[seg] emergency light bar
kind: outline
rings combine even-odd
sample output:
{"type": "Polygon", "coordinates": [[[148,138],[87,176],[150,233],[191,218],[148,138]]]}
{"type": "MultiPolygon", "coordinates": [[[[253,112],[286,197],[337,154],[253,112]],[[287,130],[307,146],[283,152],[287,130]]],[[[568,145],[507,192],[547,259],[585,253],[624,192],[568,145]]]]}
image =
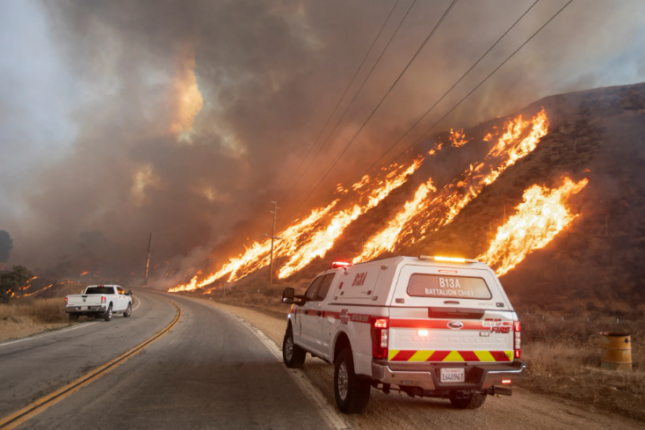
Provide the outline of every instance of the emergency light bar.
{"type": "Polygon", "coordinates": [[[339,262],[333,262],[331,268],[333,269],[337,268],[341,268],[348,267],[352,265],[351,263],[347,262],[337,261],[339,262]]]}
{"type": "Polygon", "coordinates": [[[463,263],[478,263],[479,261],[475,259],[470,259],[450,257],[434,256],[419,256],[418,258],[421,260],[431,260],[439,262],[463,263]]]}

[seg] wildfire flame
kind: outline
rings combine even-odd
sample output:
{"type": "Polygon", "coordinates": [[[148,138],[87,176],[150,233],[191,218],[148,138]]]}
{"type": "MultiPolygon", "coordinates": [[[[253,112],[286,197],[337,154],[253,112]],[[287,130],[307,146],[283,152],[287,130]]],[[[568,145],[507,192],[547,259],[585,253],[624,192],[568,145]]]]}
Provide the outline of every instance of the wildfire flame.
{"type": "Polygon", "coordinates": [[[85,272],[80,273],[80,276],[84,276],[84,275],[88,274],[88,271],[83,271],[85,272]]]}
{"type": "Polygon", "coordinates": [[[354,264],[373,258],[385,250],[392,251],[397,241],[399,235],[404,225],[422,209],[423,203],[431,191],[436,193],[436,189],[432,184],[432,178],[419,187],[416,192],[413,200],[405,203],[403,210],[398,213],[393,220],[390,221],[387,227],[372,238],[365,246],[361,255],[353,259],[354,264]]]}
{"type": "Polygon", "coordinates": [[[423,158],[418,158],[407,169],[402,172],[395,170],[389,173],[381,184],[370,192],[367,198],[367,202],[362,204],[356,204],[351,208],[338,212],[331,220],[326,229],[319,230],[313,234],[307,243],[299,247],[292,253],[289,261],[279,270],[278,277],[285,278],[309,264],[314,258],[324,256],[328,250],[332,248],[335,242],[349,224],[370,209],[376,206],[395,189],[404,184],[410,176],[421,166],[423,158]]]}
{"type": "Polygon", "coordinates": [[[509,218],[507,222],[497,230],[497,233],[487,252],[477,258],[492,267],[496,266],[496,272],[499,277],[512,269],[534,250],[542,248],[547,244],[579,215],[572,215],[565,205],[566,200],[571,196],[581,191],[587,184],[588,180],[584,179],[576,183],[566,176],[563,186],[553,190],[535,185],[526,190],[523,197],[524,201],[517,208],[517,213],[509,218]]]}
{"type": "Polygon", "coordinates": [[[55,284],[51,284],[38,290],[37,291],[21,295],[23,296],[21,297],[28,297],[40,292],[41,292],[50,288],[55,284]]]}
{"type": "Polygon", "coordinates": [[[506,130],[482,162],[469,167],[463,174],[442,189],[434,199],[425,199],[431,189],[427,183],[421,185],[415,194],[414,199],[405,204],[385,228],[374,236],[365,244],[361,253],[353,261],[364,261],[375,257],[387,250],[392,251],[403,246],[409,246],[422,239],[431,231],[435,231],[451,222],[463,208],[479,194],[485,186],[491,184],[509,167],[535,149],[540,140],[548,131],[548,119],[543,108],[533,119],[524,121],[521,115],[507,122],[504,127],[506,130]],[[529,130],[525,138],[522,137],[529,130]]]}
{"type": "MultiPolygon", "coordinates": [[[[497,139],[483,161],[473,164],[454,180],[437,192],[430,178],[416,190],[413,200],[408,201],[386,226],[366,243],[360,255],[355,258],[355,262],[373,258],[385,251],[410,245],[451,222],[469,202],[476,198],[485,186],[491,184],[509,167],[534,150],[542,137],[547,134],[549,123],[546,113],[543,108],[535,117],[525,120],[521,115],[507,121],[502,128],[494,130],[494,134],[486,133],[485,140],[497,139]]],[[[274,259],[288,258],[288,262],[278,269],[278,278],[285,278],[302,269],[317,257],[323,257],[333,246],[349,225],[360,216],[375,207],[395,189],[403,185],[420,166],[424,158],[419,158],[408,166],[394,164],[375,177],[365,176],[352,186],[337,185],[336,192],[340,194],[354,193],[355,203],[341,209],[338,198],[326,206],[313,210],[307,218],[297,221],[280,233],[274,247],[274,259]]],[[[169,292],[190,291],[202,288],[220,279],[227,282],[233,282],[261,268],[268,266],[270,261],[270,240],[253,242],[240,256],[231,259],[217,271],[206,276],[195,275],[189,283],[172,288],[169,292]]],[[[462,130],[451,130],[450,139],[452,146],[461,147],[470,140],[462,130]]],[[[440,142],[427,155],[433,155],[442,148],[440,142]]]]}
{"type": "Polygon", "coordinates": [[[454,131],[451,128],[449,139],[451,141],[451,145],[454,147],[460,147],[464,145],[469,142],[473,138],[467,138],[466,134],[463,131],[463,129],[458,130],[454,131]]]}
{"type": "MultiPolygon", "coordinates": [[[[424,158],[418,158],[408,166],[394,164],[382,179],[374,178],[375,187],[370,191],[361,194],[356,204],[349,209],[331,212],[341,200],[336,200],[325,207],[313,210],[309,217],[290,226],[277,236],[281,238],[274,245],[274,259],[290,256],[286,265],[280,269],[279,277],[286,277],[303,267],[316,257],[324,255],[332,246],[348,225],[359,216],[377,205],[395,189],[404,184],[407,180],[422,164],[424,158]]],[[[171,288],[168,292],[190,291],[202,288],[227,275],[227,282],[232,282],[270,264],[270,241],[261,242],[254,242],[244,253],[225,264],[220,270],[200,281],[198,274],[187,284],[171,288]]],[[[350,188],[356,191],[366,185],[370,178],[365,176],[350,188]]]]}

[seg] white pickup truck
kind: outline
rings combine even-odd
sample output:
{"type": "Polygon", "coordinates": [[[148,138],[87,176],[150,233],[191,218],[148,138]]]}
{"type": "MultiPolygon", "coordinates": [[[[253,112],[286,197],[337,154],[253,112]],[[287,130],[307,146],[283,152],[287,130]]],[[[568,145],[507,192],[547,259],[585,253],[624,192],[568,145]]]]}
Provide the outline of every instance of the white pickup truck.
{"type": "Polygon", "coordinates": [[[290,368],[302,367],[307,353],[335,365],[334,390],[338,408],[345,413],[362,412],[368,403],[372,387],[387,394],[391,391],[403,392],[411,396],[448,398],[456,408],[471,409],[481,407],[488,394],[511,395],[511,386],[526,375],[526,365],[519,360],[521,355],[520,321],[493,270],[485,264],[473,260],[422,256],[417,257],[396,257],[353,265],[337,263],[314,279],[303,296],[295,296],[293,288],[284,289],[282,302],[292,304],[283,345],[283,361],[290,368]]]}
{"type": "Polygon", "coordinates": [[[117,285],[93,285],[87,287],[83,293],[78,295],[68,295],[65,299],[65,312],[69,314],[70,321],[77,321],[80,315],[85,315],[89,317],[95,317],[102,316],[105,321],[111,321],[113,314],[121,314],[125,317],[130,317],[132,313],[132,292],[131,290],[126,293],[122,287],[117,285]]]}

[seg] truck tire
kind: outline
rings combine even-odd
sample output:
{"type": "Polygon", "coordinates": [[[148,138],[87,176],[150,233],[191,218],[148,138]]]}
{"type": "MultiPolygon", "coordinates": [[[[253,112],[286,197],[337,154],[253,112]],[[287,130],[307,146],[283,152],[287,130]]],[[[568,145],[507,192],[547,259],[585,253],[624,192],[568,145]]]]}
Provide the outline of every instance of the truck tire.
{"type": "Polygon", "coordinates": [[[132,308],[131,304],[129,304],[127,310],[123,312],[123,316],[126,318],[131,316],[132,312],[132,308]]]}
{"type": "Polygon", "coordinates": [[[334,384],[334,392],[337,405],[341,411],[348,414],[363,412],[369,402],[371,385],[368,380],[359,378],[354,371],[353,357],[351,349],[343,349],[339,354],[335,361],[334,384]]]}
{"type": "Polygon", "coordinates": [[[108,322],[111,321],[113,313],[112,310],[112,306],[111,303],[103,316],[104,317],[104,321],[108,322]]]}
{"type": "Polygon", "coordinates": [[[72,322],[77,322],[79,318],[79,315],[75,313],[69,313],[69,321],[72,322]]]}
{"type": "Polygon", "coordinates": [[[301,368],[305,362],[306,356],[306,351],[294,343],[292,329],[288,328],[284,337],[282,350],[283,354],[283,360],[285,364],[288,368],[301,368]]]}
{"type": "Polygon", "coordinates": [[[462,398],[450,397],[450,400],[454,407],[461,409],[476,409],[482,406],[486,399],[486,394],[478,394],[474,393],[468,398],[462,398]]]}

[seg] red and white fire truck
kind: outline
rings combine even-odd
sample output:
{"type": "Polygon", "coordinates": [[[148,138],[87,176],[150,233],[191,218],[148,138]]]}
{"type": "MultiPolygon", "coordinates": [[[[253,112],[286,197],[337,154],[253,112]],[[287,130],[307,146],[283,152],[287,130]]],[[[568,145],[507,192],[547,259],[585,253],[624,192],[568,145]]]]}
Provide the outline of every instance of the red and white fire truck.
{"type": "Polygon", "coordinates": [[[417,257],[396,257],[353,265],[338,263],[316,277],[302,296],[295,295],[293,288],[284,289],[282,302],[292,304],[283,345],[283,362],[290,368],[302,367],[307,353],[335,365],[334,389],[337,406],[345,413],[362,412],[368,404],[371,387],[387,393],[396,390],[415,396],[448,398],[456,408],[471,409],[480,407],[489,394],[511,395],[511,386],[526,374],[526,365],[521,360],[520,321],[492,268],[483,263],[466,259],[422,256],[417,257]]]}

